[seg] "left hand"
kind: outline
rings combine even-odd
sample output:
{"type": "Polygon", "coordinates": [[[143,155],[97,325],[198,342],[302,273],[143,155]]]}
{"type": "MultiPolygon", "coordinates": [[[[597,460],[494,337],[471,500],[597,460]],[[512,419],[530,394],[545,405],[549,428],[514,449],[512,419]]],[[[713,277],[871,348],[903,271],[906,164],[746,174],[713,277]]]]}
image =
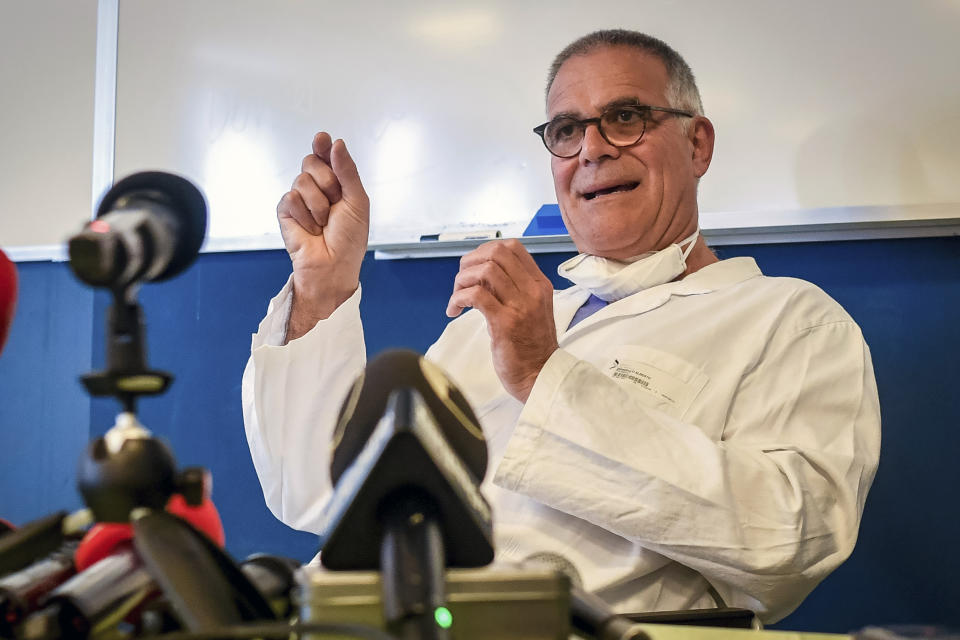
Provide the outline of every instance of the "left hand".
{"type": "Polygon", "coordinates": [[[495,371],[508,392],[520,401],[525,402],[544,364],[558,347],[553,310],[553,286],[518,239],[489,241],[463,256],[446,312],[449,317],[457,317],[465,308],[472,307],[480,311],[486,320],[490,336],[495,371]]]}

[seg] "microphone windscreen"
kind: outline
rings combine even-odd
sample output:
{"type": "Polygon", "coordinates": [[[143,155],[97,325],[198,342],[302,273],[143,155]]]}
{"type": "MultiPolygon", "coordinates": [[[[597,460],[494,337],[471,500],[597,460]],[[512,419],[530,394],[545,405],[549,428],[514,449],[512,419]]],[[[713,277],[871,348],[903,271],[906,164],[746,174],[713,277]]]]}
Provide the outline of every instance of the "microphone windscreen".
{"type": "Polygon", "coordinates": [[[478,420],[465,398],[443,371],[413,351],[397,349],[386,351],[370,362],[362,375],[358,378],[341,408],[334,437],[330,471],[334,485],[361,451],[384,413],[390,393],[398,389],[413,389],[420,393],[444,437],[478,484],[482,481],[487,468],[487,448],[478,420]]]}
{"type": "Polygon", "coordinates": [[[205,237],[207,221],[207,209],[206,202],[200,190],[187,179],[173,174],[156,171],[147,171],[133,174],[120,180],[104,194],[97,211],[98,218],[116,209],[136,205],[136,199],[145,200],[164,206],[177,221],[178,225],[173,256],[166,269],[152,280],[158,281],[173,277],[191,265],[197,256],[205,237]]]}
{"type": "Polygon", "coordinates": [[[98,523],[87,532],[74,553],[74,563],[78,572],[84,571],[101,560],[115,553],[122,548],[128,548],[132,545],[133,533],[132,525],[128,523],[98,523]]]}
{"type": "Polygon", "coordinates": [[[558,553],[544,551],[530,554],[520,563],[524,566],[534,566],[555,571],[568,577],[572,586],[580,589],[583,585],[581,575],[575,565],[566,557],[558,553]]]}
{"type": "Polygon", "coordinates": [[[217,509],[209,497],[204,497],[199,505],[190,505],[182,495],[174,494],[170,499],[166,507],[167,511],[189,522],[194,528],[203,533],[213,542],[222,549],[225,545],[225,535],[222,523],[217,509]]]}
{"type": "Polygon", "coordinates": [[[4,252],[0,249],[0,353],[3,350],[13,318],[16,305],[17,293],[17,274],[15,265],[10,261],[4,252]]]}

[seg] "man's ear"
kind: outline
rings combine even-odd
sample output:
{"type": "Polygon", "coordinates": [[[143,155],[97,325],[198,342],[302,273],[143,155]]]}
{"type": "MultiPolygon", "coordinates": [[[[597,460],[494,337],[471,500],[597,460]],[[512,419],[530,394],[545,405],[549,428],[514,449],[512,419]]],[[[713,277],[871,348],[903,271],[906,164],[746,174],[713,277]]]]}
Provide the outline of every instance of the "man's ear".
{"type": "Polygon", "coordinates": [[[712,159],[715,139],[715,130],[709,119],[703,116],[696,116],[690,126],[688,136],[691,143],[692,159],[696,177],[700,178],[706,173],[712,159]]]}

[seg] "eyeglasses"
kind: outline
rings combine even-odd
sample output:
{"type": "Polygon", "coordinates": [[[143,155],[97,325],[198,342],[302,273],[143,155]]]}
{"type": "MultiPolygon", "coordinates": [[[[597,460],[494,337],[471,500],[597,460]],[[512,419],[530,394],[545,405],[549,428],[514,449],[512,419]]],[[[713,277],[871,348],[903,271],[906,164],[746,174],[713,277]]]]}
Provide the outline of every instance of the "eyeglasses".
{"type": "Polygon", "coordinates": [[[684,117],[694,117],[693,113],[670,108],[641,105],[620,105],[605,110],[600,117],[579,119],[568,116],[559,116],[548,122],[534,128],[533,132],[540,136],[547,150],[555,156],[563,158],[573,157],[580,153],[586,129],[589,124],[596,124],[599,132],[606,142],[616,147],[626,147],[638,143],[642,137],[648,122],[652,120],[652,112],[661,112],[684,117]]]}

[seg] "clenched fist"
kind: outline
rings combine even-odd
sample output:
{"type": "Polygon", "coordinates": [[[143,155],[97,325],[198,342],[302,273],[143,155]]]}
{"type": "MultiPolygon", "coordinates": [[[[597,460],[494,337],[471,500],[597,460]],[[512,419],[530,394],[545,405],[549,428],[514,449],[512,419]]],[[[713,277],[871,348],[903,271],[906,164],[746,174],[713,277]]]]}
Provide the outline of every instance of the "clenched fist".
{"type": "Polygon", "coordinates": [[[327,317],[357,289],[362,260],[366,251],[369,232],[369,199],[363,187],[355,164],[342,140],[333,141],[327,132],[319,132],[313,139],[312,152],[303,159],[300,173],[295,179],[291,190],[282,197],[276,209],[282,237],[293,266],[293,302],[287,334],[288,341],[299,337],[308,331],[319,321],[327,317]]]}

